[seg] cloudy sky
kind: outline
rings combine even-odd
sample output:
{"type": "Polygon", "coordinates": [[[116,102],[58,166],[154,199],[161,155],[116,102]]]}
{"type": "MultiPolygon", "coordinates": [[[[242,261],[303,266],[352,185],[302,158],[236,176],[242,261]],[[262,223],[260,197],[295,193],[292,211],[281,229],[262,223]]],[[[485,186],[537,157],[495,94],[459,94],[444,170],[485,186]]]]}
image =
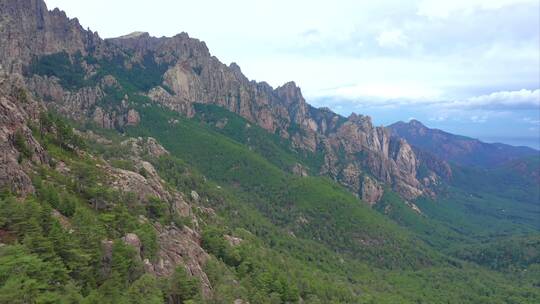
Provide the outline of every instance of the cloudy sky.
{"type": "Polygon", "coordinates": [[[540,147],[540,0],[454,0],[450,1],[398,0],[369,1],[349,0],[322,1],[314,0],[230,0],[226,1],[142,0],[46,0],[49,8],[60,7],[71,17],[78,17],[82,25],[96,31],[105,38],[118,36],[135,31],[146,31],[155,36],[171,36],[183,31],[206,42],[212,53],[226,63],[237,62],[249,78],[268,82],[275,87],[292,79],[301,87],[307,100],[315,106],[327,106],[344,115],[354,112],[371,115],[376,124],[386,125],[399,120],[419,119],[429,126],[490,141],[540,147]]]}

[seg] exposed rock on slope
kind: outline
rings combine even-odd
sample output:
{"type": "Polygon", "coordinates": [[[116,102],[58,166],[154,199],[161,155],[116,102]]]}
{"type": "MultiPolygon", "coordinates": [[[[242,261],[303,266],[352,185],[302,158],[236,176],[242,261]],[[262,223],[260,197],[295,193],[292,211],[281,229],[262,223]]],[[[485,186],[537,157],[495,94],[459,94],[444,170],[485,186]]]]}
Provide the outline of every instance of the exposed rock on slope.
{"type": "MultiPolygon", "coordinates": [[[[129,233],[123,237],[123,241],[134,248],[141,258],[145,271],[160,277],[165,277],[173,274],[177,266],[184,266],[190,274],[200,279],[203,296],[209,298],[212,292],[211,285],[203,268],[209,256],[201,246],[201,236],[197,230],[198,222],[191,208],[197,208],[184,199],[184,195],[167,186],[150,163],[144,160],[143,157],[153,159],[170,154],[154,138],[131,138],[122,142],[121,146],[127,148],[124,158],[132,161],[134,165],[133,171],[116,168],[104,161],[100,168],[107,178],[109,186],[126,193],[133,193],[135,200],[130,203],[147,204],[151,198],[158,198],[168,204],[173,212],[184,218],[188,218],[194,225],[193,229],[185,226],[181,227],[174,225],[163,225],[157,222],[151,223],[156,232],[158,248],[155,260],[142,259],[141,253],[144,249],[137,234],[129,233]],[[144,169],[144,176],[136,171],[140,171],[144,169]]],[[[108,142],[93,133],[78,133],[82,136],[105,145],[112,145],[112,142],[108,142]]],[[[104,243],[107,248],[112,248],[110,242],[105,240],[104,243]]],[[[141,217],[140,221],[149,222],[147,218],[141,217]]]]}
{"type": "MultiPolygon", "coordinates": [[[[201,280],[201,290],[204,298],[210,298],[212,294],[212,287],[203,267],[209,258],[209,255],[201,247],[201,237],[197,232],[187,227],[179,228],[175,226],[170,226],[164,227],[158,223],[154,225],[158,237],[158,249],[156,262],[152,262],[147,259],[143,260],[144,270],[158,277],[167,277],[172,275],[178,265],[183,265],[189,273],[191,275],[201,280]]],[[[141,241],[137,235],[133,233],[129,233],[122,238],[122,241],[134,248],[139,259],[142,259],[141,253],[143,249],[141,241]]]]}
{"type": "MultiPolygon", "coordinates": [[[[41,112],[46,108],[27,93],[22,80],[18,76],[7,77],[0,69],[0,173],[0,189],[8,189],[23,196],[34,191],[29,174],[33,172],[36,164],[48,165],[50,158],[32,134],[28,126],[31,122],[37,124],[41,112]]],[[[145,204],[151,196],[157,197],[168,203],[173,211],[183,217],[189,217],[197,228],[197,220],[191,210],[192,206],[184,200],[182,194],[167,188],[151,164],[141,159],[145,156],[155,158],[169,153],[151,137],[147,139],[130,139],[121,144],[129,148],[129,157],[133,160],[137,168],[144,168],[146,177],[136,172],[115,168],[104,161],[99,168],[101,173],[108,177],[111,186],[125,192],[134,193],[138,204],[145,204]]],[[[178,265],[183,265],[194,276],[200,278],[203,295],[209,297],[211,293],[211,287],[208,278],[202,269],[209,255],[201,247],[201,238],[198,232],[187,227],[163,226],[155,222],[154,226],[158,240],[158,259],[154,262],[144,261],[146,271],[159,276],[170,276],[178,265]]],[[[136,234],[128,234],[123,240],[141,252],[141,243],[136,234]]],[[[59,162],[55,169],[65,175],[69,175],[72,171],[65,163],[59,162]]],[[[112,250],[112,242],[104,239],[103,243],[105,254],[103,259],[107,260],[107,253],[112,250]]],[[[92,140],[103,143],[108,142],[94,134],[78,133],[83,135],[88,135],[92,140]]],[[[57,211],[53,211],[56,217],[61,217],[57,211]]]]}
{"type": "MultiPolygon", "coordinates": [[[[153,101],[190,117],[194,115],[193,103],[208,103],[218,105],[240,115],[270,132],[291,140],[295,148],[324,153],[325,163],[319,172],[338,180],[359,196],[372,200],[379,196],[380,188],[374,189],[373,184],[365,185],[366,176],[372,176],[382,183],[387,184],[407,198],[412,199],[426,192],[426,187],[416,176],[420,162],[406,141],[392,139],[384,128],[374,127],[368,117],[354,115],[344,118],[326,109],[316,109],[307,104],[298,86],[293,81],[274,89],[266,83],[251,81],[243,75],[239,66],[234,63],[227,66],[211,55],[205,43],[183,33],[170,38],[156,38],[142,32],[104,41],[94,33],[82,29],[76,19],[70,20],[61,11],[48,12],[42,0],[2,1],[0,22],[1,62],[15,72],[24,71],[23,63],[28,63],[35,56],[65,52],[73,59],[91,55],[92,60],[82,59],[81,68],[85,72],[84,79],[98,78],[104,60],[127,73],[136,66],[146,66],[154,77],[160,78],[154,73],[161,73],[161,84],[150,82],[140,87],[154,86],[143,92],[153,101]]],[[[49,101],[47,105],[74,119],[90,118],[104,128],[115,128],[138,123],[139,114],[130,109],[128,99],[117,100],[118,106],[107,106],[99,102],[109,95],[106,89],[119,85],[112,76],[104,76],[95,84],[72,91],[61,88],[57,79],[46,77],[28,75],[29,87],[39,96],[49,101]]]]}
{"type": "Polygon", "coordinates": [[[42,147],[32,135],[32,131],[28,127],[27,122],[38,120],[40,111],[44,108],[41,104],[32,99],[30,95],[26,93],[26,89],[22,85],[22,81],[17,77],[7,77],[0,68],[0,173],[0,189],[8,189],[13,192],[23,195],[33,192],[34,190],[30,177],[27,173],[30,167],[29,162],[42,163],[46,163],[48,158],[42,147]]]}
{"type": "Polygon", "coordinates": [[[29,89],[41,99],[46,101],[46,105],[65,116],[78,121],[84,121],[89,119],[98,126],[110,129],[139,124],[140,118],[139,113],[129,106],[129,99],[127,95],[116,105],[104,104],[102,101],[107,94],[106,91],[111,88],[119,88],[120,86],[115,78],[109,75],[103,77],[98,85],[91,87],[83,87],[76,91],[67,90],[62,87],[54,77],[44,77],[35,75],[27,79],[27,85],[29,89]]]}
{"type": "Polygon", "coordinates": [[[51,54],[65,51],[71,54],[79,51],[83,55],[100,48],[103,43],[97,34],[83,29],[77,19],[69,19],[64,12],[57,9],[49,12],[43,0],[1,0],[0,5],[0,55],[0,62],[8,72],[22,72],[24,66],[36,55],[51,54]]]}
{"type": "Polygon", "coordinates": [[[207,276],[203,269],[203,267],[210,256],[201,248],[201,237],[197,232],[187,227],[179,229],[173,226],[163,227],[158,224],[156,226],[158,233],[158,241],[159,245],[158,258],[157,262],[152,264],[145,263],[146,270],[159,276],[170,276],[174,271],[176,265],[184,265],[191,275],[198,277],[201,281],[202,293],[207,299],[211,294],[211,285],[207,276]]]}
{"type": "MultiPolygon", "coordinates": [[[[145,176],[135,172],[114,168],[109,169],[112,186],[126,192],[135,193],[142,204],[147,203],[149,198],[156,197],[168,203],[172,210],[182,217],[189,218],[197,227],[197,219],[192,211],[192,206],[185,201],[182,194],[166,187],[164,182],[150,163],[144,161],[139,157],[148,156],[153,158],[168,154],[166,150],[153,139],[129,139],[121,144],[131,148],[132,154],[131,158],[135,163],[136,168],[144,168],[145,176]]],[[[145,270],[158,276],[171,276],[178,265],[183,265],[191,275],[198,277],[201,281],[203,295],[208,298],[211,294],[211,285],[203,268],[209,256],[201,246],[201,237],[198,232],[188,227],[164,226],[158,223],[153,223],[158,237],[158,249],[156,262],[144,261],[145,270]]],[[[140,241],[138,247],[136,240],[132,242],[140,253],[140,241]]]]}
{"type": "Polygon", "coordinates": [[[389,184],[407,198],[411,199],[423,194],[425,186],[416,179],[416,169],[420,165],[413,151],[405,141],[392,139],[388,131],[373,126],[369,117],[354,115],[346,119],[326,109],[316,109],[308,105],[294,82],[288,83],[276,89],[272,89],[268,84],[249,81],[236,64],[226,66],[210,55],[204,43],[183,34],[170,38],[155,38],[143,33],[133,37],[107,40],[119,47],[134,52],[137,58],[148,52],[153,52],[156,62],[165,61],[172,65],[164,76],[164,85],[172,89],[174,95],[158,87],[149,92],[151,99],[168,107],[192,116],[192,103],[212,103],[223,107],[242,116],[252,122],[256,123],[268,131],[290,139],[297,148],[312,151],[324,151],[326,163],[321,172],[338,180],[360,196],[372,200],[380,196],[381,188],[374,189],[371,184],[363,187],[366,174],[371,174],[381,181],[389,184]]]}

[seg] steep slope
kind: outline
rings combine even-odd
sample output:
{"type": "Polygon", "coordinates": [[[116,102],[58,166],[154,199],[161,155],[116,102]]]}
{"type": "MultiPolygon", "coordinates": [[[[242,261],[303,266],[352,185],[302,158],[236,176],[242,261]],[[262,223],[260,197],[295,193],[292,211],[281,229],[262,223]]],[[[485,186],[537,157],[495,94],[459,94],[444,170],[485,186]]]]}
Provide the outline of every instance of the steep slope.
{"type": "MultiPolygon", "coordinates": [[[[148,132],[147,127],[158,128],[153,133],[162,138],[176,155],[184,155],[221,183],[221,187],[202,176],[162,147],[153,138],[130,138],[109,130],[97,129],[108,137],[89,132],[75,132],[61,119],[46,112],[32,96],[21,97],[25,89],[15,80],[2,80],[1,98],[20,119],[15,126],[11,120],[1,120],[0,129],[9,132],[1,152],[9,159],[17,159],[17,170],[29,177],[28,190],[13,188],[11,193],[2,192],[0,203],[0,302],[12,303],[23,296],[28,302],[51,301],[81,303],[118,303],[142,301],[146,303],[173,303],[190,300],[202,303],[228,303],[245,300],[255,303],[322,303],[332,302],[347,303],[392,302],[413,303],[420,299],[432,302],[441,298],[462,302],[478,302],[481,290],[490,289],[492,299],[511,295],[522,302],[538,298],[530,288],[514,286],[502,276],[479,269],[468,270],[466,284],[447,286],[452,295],[441,292],[435,285],[425,289],[434,274],[440,282],[453,283],[463,274],[458,268],[440,260],[434,252],[356,200],[338,186],[319,178],[300,178],[287,175],[247,148],[173,112],[153,107],[142,112],[141,124],[129,128],[129,132],[148,132]],[[242,179],[242,192],[234,184],[234,180],[244,177],[253,179],[253,186],[277,177],[292,187],[288,196],[291,223],[282,211],[271,213],[270,202],[254,196],[266,189],[246,189],[250,184],[242,179]],[[217,145],[217,149],[234,149],[247,163],[237,167],[238,173],[227,177],[229,156],[235,153],[226,153],[212,163],[211,158],[220,155],[209,147],[217,145]],[[350,253],[347,231],[366,248],[350,253]],[[243,172],[262,167],[266,174],[246,176],[243,172]],[[156,115],[166,115],[159,125],[147,124],[156,115]],[[425,286],[423,296],[418,296],[417,285],[425,286]],[[24,110],[38,109],[34,118],[24,110]],[[13,134],[28,131],[22,140],[13,134]],[[252,204],[253,200],[265,203],[268,207],[252,204]],[[181,137],[174,133],[186,128],[181,137]],[[224,187],[229,180],[233,187],[224,187]],[[210,169],[225,168],[212,173],[210,169]],[[180,147],[189,148],[183,154],[180,147]],[[337,238],[332,244],[329,237],[337,238]]],[[[17,185],[15,181],[8,181],[3,186],[17,185]]],[[[145,104],[134,104],[138,110],[145,104]]],[[[276,193],[265,199],[276,199],[276,193]]]]}
{"type": "Polygon", "coordinates": [[[409,265],[416,267],[426,264],[432,264],[428,248],[420,249],[422,245],[408,246],[415,242],[405,234],[397,231],[396,227],[388,226],[383,218],[342,189],[327,179],[318,177],[298,177],[288,174],[259,155],[250,151],[240,144],[225,137],[174,112],[164,110],[143,101],[137,108],[141,113],[141,121],[139,125],[128,128],[127,133],[134,137],[154,135],[173,154],[195,166],[206,176],[219,183],[223,187],[232,187],[238,196],[245,198],[244,203],[253,206],[274,223],[299,237],[318,240],[335,250],[382,266],[399,267],[409,265]],[[399,251],[400,259],[393,255],[399,251]]]}
{"type": "Polygon", "coordinates": [[[412,120],[408,123],[402,122],[398,122],[387,127],[392,130],[392,134],[405,139],[414,146],[431,153],[442,159],[459,165],[468,166],[475,166],[485,168],[492,168],[503,164],[509,161],[518,159],[529,156],[539,156],[540,152],[531,148],[523,147],[516,147],[498,143],[490,144],[482,142],[476,139],[449,133],[436,129],[430,129],[417,120],[412,120]]]}
{"type": "Polygon", "coordinates": [[[236,64],[224,65],[211,55],[204,43],[183,33],[171,38],[154,38],[143,32],[103,41],[94,33],[82,29],[75,18],[69,21],[61,11],[48,12],[42,0],[4,0],[2,4],[0,37],[3,49],[1,62],[5,69],[14,72],[24,72],[29,89],[47,102],[47,106],[75,119],[89,118],[105,128],[120,128],[137,123],[138,114],[127,107],[128,101],[117,93],[118,84],[132,92],[143,92],[157,103],[164,105],[189,117],[194,116],[194,103],[209,103],[221,106],[286,139],[290,139],[296,149],[324,154],[324,162],[316,171],[338,181],[370,203],[375,203],[381,196],[385,183],[408,199],[432,193],[417,173],[420,162],[406,141],[392,138],[386,129],[373,126],[369,117],[355,115],[345,118],[325,109],[316,109],[306,103],[299,88],[292,82],[275,89],[266,84],[249,81],[236,64]]]}
{"type": "Polygon", "coordinates": [[[83,29],[76,19],[68,19],[65,13],[57,9],[49,12],[43,0],[1,0],[0,5],[0,55],[0,63],[8,72],[22,72],[27,63],[31,61],[34,56],[64,52],[72,54],[79,52],[83,54],[99,49],[102,42],[97,34],[83,29]]]}
{"type": "Polygon", "coordinates": [[[23,194],[33,193],[34,189],[32,185],[30,177],[27,173],[27,164],[21,161],[25,158],[30,158],[37,163],[46,163],[48,159],[47,155],[44,153],[43,148],[32,136],[32,131],[28,128],[27,121],[36,121],[44,107],[39,104],[31,102],[31,98],[25,89],[20,87],[14,87],[14,84],[22,84],[22,79],[16,76],[12,77],[4,74],[0,68],[0,148],[3,153],[0,159],[0,188],[23,194]]]}
{"type": "MultiPolygon", "coordinates": [[[[121,303],[537,303],[540,298],[535,281],[524,275],[519,279],[446,256],[436,249],[476,237],[474,230],[484,225],[501,226],[502,233],[512,233],[514,226],[522,228],[521,210],[502,216],[497,209],[480,209],[477,204],[496,197],[471,200],[469,192],[460,192],[459,205],[452,201],[409,200],[431,190],[424,185],[438,185],[439,177],[448,177],[446,164],[428,155],[419,156],[405,141],[391,137],[389,131],[372,125],[369,117],[353,115],[346,119],[324,109],[315,109],[306,104],[293,82],[276,89],[245,80],[236,65],[224,66],[209,54],[204,44],[183,34],[172,38],[153,38],[139,32],[120,39],[91,43],[82,38],[83,50],[69,45],[69,38],[78,46],[81,28],[60,13],[48,12],[41,1],[2,1],[2,28],[9,23],[8,37],[24,48],[9,54],[30,54],[27,61],[12,56],[4,59],[10,73],[0,78],[0,188],[8,190],[0,192],[0,303],[28,302],[121,303]],[[45,39],[33,46],[34,41],[12,33],[30,35],[27,24],[45,39]],[[468,210],[479,219],[471,225],[461,209],[449,215],[455,206],[468,210]],[[342,186],[372,203],[384,200],[371,209],[342,186]],[[430,234],[443,237],[427,246],[433,240],[430,234]],[[393,189],[399,191],[406,201],[394,194],[393,189]],[[62,116],[71,118],[76,130],[62,116]],[[65,26],[64,33],[53,24],[65,26]],[[35,54],[24,45],[36,47],[35,54]],[[495,216],[483,217],[486,210],[495,216]]],[[[526,215],[527,232],[536,232],[533,211],[526,215]]],[[[454,254],[482,265],[478,257],[454,254]]],[[[536,258],[525,260],[529,269],[534,270],[536,258]]],[[[490,238],[494,231],[486,228],[485,236],[490,238]]],[[[524,169],[517,163],[509,168],[524,169]]]]}
{"type": "Polygon", "coordinates": [[[163,104],[174,110],[178,110],[179,104],[186,109],[185,114],[190,116],[193,112],[189,105],[196,103],[209,103],[218,105],[245,118],[270,132],[291,140],[296,148],[313,152],[321,151],[325,156],[325,162],[319,169],[320,173],[338,180],[354,192],[373,203],[379,199],[383,189],[372,177],[383,183],[390,184],[396,190],[407,198],[414,198],[422,194],[425,186],[416,179],[418,161],[406,141],[391,138],[385,129],[374,127],[369,117],[352,115],[347,119],[325,109],[316,109],[308,105],[294,82],[288,83],[276,89],[271,88],[268,84],[249,81],[235,63],[227,66],[211,56],[205,44],[184,34],[178,35],[172,38],[155,38],[145,34],[106,40],[122,49],[135,54],[135,59],[151,55],[158,64],[165,62],[171,65],[163,77],[163,84],[170,92],[163,88],[155,88],[149,92],[148,96],[155,101],[163,104]]]}
{"type": "Polygon", "coordinates": [[[2,268],[0,302],[11,303],[24,297],[30,303],[43,300],[80,302],[82,294],[95,301],[99,301],[96,291],[98,286],[111,286],[124,280],[130,284],[142,279],[155,288],[157,282],[143,274],[148,273],[158,277],[171,277],[176,270],[183,276],[184,269],[199,280],[202,297],[210,297],[210,283],[202,268],[209,255],[200,247],[201,237],[197,229],[167,223],[164,219],[185,218],[186,222],[196,221],[191,207],[180,193],[170,189],[138,151],[146,151],[147,157],[157,157],[166,151],[155,142],[135,142],[125,149],[123,157],[130,160],[135,168],[145,168],[145,177],[135,172],[115,167],[106,161],[87,152],[85,141],[60,119],[46,112],[44,105],[28,94],[20,78],[0,75],[0,97],[2,112],[0,121],[2,157],[0,187],[0,257],[2,268]],[[155,213],[157,206],[168,209],[155,213]]]}
{"type": "MultiPolygon", "coordinates": [[[[17,79],[0,78],[0,101],[11,110],[0,121],[3,138],[0,152],[13,170],[2,172],[0,203],[0,303],[13,303],[23,298],[30,303],[44,301],[81,303],[176,303],[189,300],[209,302],[228,299],[228,303],[244,298],[259,304],[270,298],[269,294],[296,302],[302,297],[348,303],[356,302],[350,286],[340,275],[333,274],[327,269],[320,271],[290,255],[271,250],[248,232],[231,232],[211,208],[201,205],[203,198],[207,204],[209,199],[202,190],[200,199],[193,189],[214,186],[192,176],[191,169],[175,158],[152,138],[130,138],[109,132],[110,139],[90,132],[75,132],[61,118],[46,112],[44,106],[29,95],[22,95],[26,90],[17,79]],[[159,165],[160,160],[175,161],[175,176],[190,182],[188,188],[176,190],[160,178],[150,161],[159,165]],[[223,255],[235,263],[246,262],[240,278],[219,260],[223,255]],[[297,287],[306,283],[324,287],[324,294],[311,287],[297,287]],[[280,287],[265,285],[269,275],[271,282],[280,279],[280,287]],[[277,273],[274,269],[279,267],[292,271],[277,273]],[[262,283],[239,283],[241,278],[249,282],[257,280],[262,283]],[[229,245],[228,238],[243,244],[229,245]]],[[[338,256],[323,248],[311,249],[330,262],[339,260],[338,256]]],[[[280,237],[274,227],[274,237],[280,237]]],[[[221,195],[210,199],[224,199],[221,195]]]]}

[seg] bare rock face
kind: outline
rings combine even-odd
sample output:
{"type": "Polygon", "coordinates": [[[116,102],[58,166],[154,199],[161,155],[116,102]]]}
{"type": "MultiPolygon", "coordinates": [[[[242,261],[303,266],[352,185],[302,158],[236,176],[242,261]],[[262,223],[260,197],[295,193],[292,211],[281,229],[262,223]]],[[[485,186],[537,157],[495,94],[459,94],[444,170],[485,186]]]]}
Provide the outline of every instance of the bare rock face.
{"type": "Polygon", "coordinates": [[[175,191],[168,191],[163,180],[159,176],[152,165],[147,162],[141,161],[138,165],[145,170],[147,176],[144,176],[139,173],[127,170],[109,167],[110,186],[124,192],[134,193],[139,201],[146,204],[150,199],[154,197],[169,203],[173,210],[179,215],[185,217],[192,217],[191,207],[186,202],[181,194],[175,191]]]}
{"type": "Polygon", "coordinates": [[[127,140],[122,142],[121,145],[124,146],[129,147],[132,153],[137,156],[142,157],[148,155],[154,158],[158,158],[165,155],[169,155],[169,152],[162,146],[157,142],[157,140],[151,137],[145,138],[131,138],[127,140]]]}
{"type": "MultiPolygon", "coordinates": [[[[156,159],[170,153],[153,138],[129,138],[119,144],[127,149],[123,159],[132,162],[133,168],[128,170],[117,168],[105,161],[99,165],[100,168],[108,178],[108,185],[120,191],[134,194],[138,203],[145,204],[152,198],[157,198],[169,204],[174,212],[183,217],[189,217],[196,224],[196,219],[193,214],[191,207],[186,201],[182,194],[166,186],[166,182],[161,178],[152,164],[144,159],[156,159]]],[[[77,132],[78,135],[88,140],[94,141],[104,145],[112,145],[116,143],[105,139],[90,131],[88,132],[77,132]]]]}
{"type": "Polygon", "coordinates": [[[160,86],[159,87],[153,88],[147,95],[151,100],[168,108],[174,111],[185,114],[188,117],[192,117],[195,115],[195,111],[191,102],[187,100],[183,99],[179,96],[175,95],[171,95],[170,93],[160,86]]]}
{"type": "Polygon", "coordinates": [[[74,91],[64,89],[55,77],[48,77],[34,75],[26,80],[28,88],[39,98],[45,101],[48,107],[65,116],[78,121],[84,121],[88,118],[98,126],[104,128],[111,129],[124,126],[137,125],[140,121],[140,116],[137,111],[129,107],[129,101],[127,96],[120,100],[118,105],[112,106],[100,103],[106,96],[106,90],[109,88],[119,88],[120,86],[117,81],[113,76],[107,75],[95,87],[84,87],[74,91]]]}
{"type": "MultiPolygon", "coordinates": [[[[237,114],[267,130],[290,140],[296,149],[318,152],[323,151],[325,163],[319,172],[331,177],[345,185],[358,196],[362,196],[363,173],[375,177],[378,181],[389,185],[407,199],[412,199],[425,193],[428,186],[417,174],[419,163],[418,158],[407,142],[393,138],[386,129],[373,126],[369,117],[353,114],[348,119],[338,115],[327,109],[316,109],[307,104],[298,86],[293,81],[275,89],[266,83],[251,81],[245,77],[237,64],[226,65],[210,54],[206,44],[183,33],[170,38],[155,38],[146,33],[136,33],[114,39],[102,40],[94,33],[83,30],[76,19],[69,20],[61,10],[48,11],[43,0],[5,0],[0,5],[0,62],[14,72],[23,72],[23,63],[28,63],[33,56],[63,52],[73,55],[80,52],[83,56],[89,54],[97,58],[109,58],[118,55],[125,60],[124,67],[143,63],[149,54],[158,65],[168,68],[162,77],[163,83],[144,93],[154,102],[192,118],[195,103],[215,104],[237,114]]],[[[29,76],[27,80],[30,89],[50,106],[73,119],[90,118],[102,128],[115,128],[137,124],[140,119],[139,113],[129,107],[129,101],[126,97],[116,106],[100,103],[106,95],[106,89],[120,84],[111,76],[106,76],[94,87],[85,87],[73,92],[64,90],[55,78],[29,76]]],[[[88,64],[84,77],[88,78],[97,67],[88,64]]]]}
{"type": "Polygon", "coordinates": [[[350,189],[355,193],[359,193],[357,192],[360,191],[361,187],[361,170],[353,163],[348,163],[343,169],[340,174],[340,178],[339,179],[341,183],[350,189]]]}
{"type": "Polygon", "coordinates": [[[184,34],[169,38],[153,38],[146,34],[132,36],[109,40],[112,44],[135,53],[135,57],[141,57],[148,51],[153,52],[156,62],[168,62],[170,67],[163,77],[164,85],[171,89],[173,94],[159,87],[150,91],[148,95],[152,100],[174,110],[191,115],[191,108],[187,105],[195,103],[210,103],[218,105],[238,114],[272,133],[276,133],[291,140],[296,148],[314,152],[320,150],[324,151],[326,164],[321,170],[321,174],[326,174],[338,180],[358,195],[362,197],[363,169],[383,183],[388,183],[405,197],[411,199],[423,194],[425,186],[417,180],[416,174],[418,163],[413,150],[406,142],[392,139],[387,129],[374,127],[369,117],[354,115],[346,119],[326,109],[316,109],[308,105],[304,99],[300,89],[293,81],[274,89],[267,84],[250,81],[243,75],[238,65],[234,64],[227,66],[211,56],[205,44],[184,34]],[[338,156],[345,152],[344,158],[338,156]]]}
{"type": "MultiPolygon", "coordinates": [[[[152,261],[145,259],[142,261],[145,271],[159,277],[168,277],[172,275],[177,267],[181,266],[185,267],[189,274],[200,279],[203,297],[208,298],[212,295],[212,288],[209,280],[203,269],[206,262],[209,258],[209,256],[200,245],[201,241],[200,235],[195,231],[187,227],[163,226],[158,223],[154,225],[155,231],[158,237],[158,249],[156,261],[152,261]]],[[[134,233],[127,233],[121,240],[127,245],[134,249],[138,258],[142,260],[141,252],[143,251],[141,239],[134,233]]],[[[104,274],[110,272],[110,266],[112,259],[112,252],[113,242],[105,239],[102,243],[103,255],[102,262],[104,266],[103,270],[104,274]]]]}
{"type": "Polygon", "coordinates": [[[39,163],[47,163],[48,157],[41,146],[32,135],[32,131],[28,127],[28,123],[37,120],[40,112],[43,108],[41,104],[32,99],[24,87],[21,79],[17,77],[7,77],[0,68],[0,179],[0,188],[6,188],[21,195],[25,195],[33,192],[34,190],[30,177],[27,173],[30,168],[30,162],[39,163]]]}
{"type": "Polygon", "coordinates": [[[420,208],[415,204],[411,202],[407,201],[405,201],[405,204],[415,212],[420,215],[424,215],[423,214],[420,208]]]}
{"type": "Polygon", "coordinates": [[[364,176],[362,184],[361,195],[362,200],[372,206],[373,205],[375,204],[382,198],[384,191],[381,185],[377,182],[368,176],[364,176]]]}
{"type": "Polygon", "coordinates": [[[101,47],[102,41],[97,34],[83,29],[77,19],[69,19],[64,12],[57,9],[48,12],[45,2],[41,0],[2,0],[0,4],[0,55],[0,62],[8,72],[22,72],[23,65],[31,60],[34,55],[52,54],[65,51],[70,54],[78,52],[85,55],[89,49],[97,49],[101,47]]]}
{"type": "Polygon", "coordinates": [[[146,270],[158,276],[171,276],[177,265],[184,265],[190,274],[199,278],[202,284],[202,292],[204,297],[209,298],[211,294],[211,285],[207,276],[203,270],[204,265],[210,256],[202,249],[200,235],[195,231],[187,227],[179,228],[172,226],[163,227],[157,223],[155,227],[158,233],[158,241],[159,245],[158,258],[155,263],[146,263],[146,270]]]}
{"type": "Polygon", "coordinates": [[[126,125],[130,126],[134,126],[140,123],[140,116],[138,112],[137,111],[133,109],[129,109],[127,115],[126,121],[126,125]]]}
{"type": "Polygon", "coordinates": [[[418,162],[412,148],[403,140],[391,137],[389,131],[383,128],[373,126],[369,117],[353,114],[334,132],[329,134],[329,144],[325,147],[327,155],[325,166],[322,171],[334,177],[354,192],[362,196],[366,194],[359,192],[365,181],[362,173],[362,168],[382,182],[390,185],[403,196],[409,199],[413,199],[423,194],[423,186],[417,179],[417,172],[418,162]],[[338,151],[344,151],[344,157],[338,158],[338,151]]]}
{"type": "Polygon", "coordinates": [[[106,277],[110,275],[112,263],[112,254],[114,242],[111,240],[102,240],[101,243],[102,254],[101,261],[102,269],[101,267],[101,272],[104,277],[106,277]]]}
{"type": "Polygon", "coordinates": [[[305,177],[309,176],[309,172],[308,171],[305,167],[298,163],[296,163],[292,168],[291,170],[293,174],[298,176],[305,177]]]}
{"type": "Polygon", "coordinates": [[[229,235],[225,235],[224,237],[227,242],[233,247],[238,246],[243,242],[243,239],[229,235]]]}
{"type": "Polygon", "coordinates": [[[135,249],[136,253],[136,254],[140,259],[141,255],[141,251],[142,243],[138,236],[136,234],[132,233],[127,233],[122,239],[123,242],[128,245],[135,249]]]}
{"type": "MultiPolygon", "coordinates": [[[[106,86],[86,87],[82,88],[76,91],[72,91],[66,90],[59,84],[57,79],[53,77],[44,77],[35,75],[27,80],[27,86],[37,97],[47,102],[47,105],[64,115],[76,120],[82,120],[89,116],[94,110],[97,104],[105,95],[103,88],[106,86]]],[[[105,117],[105,113],[101,113],[101,118],[105,117]]],[[[98,113],[93,115],[97,118],[100,114],[98,113]]],[[[109,83],[109,79],[103,83],[109,83]]]]}

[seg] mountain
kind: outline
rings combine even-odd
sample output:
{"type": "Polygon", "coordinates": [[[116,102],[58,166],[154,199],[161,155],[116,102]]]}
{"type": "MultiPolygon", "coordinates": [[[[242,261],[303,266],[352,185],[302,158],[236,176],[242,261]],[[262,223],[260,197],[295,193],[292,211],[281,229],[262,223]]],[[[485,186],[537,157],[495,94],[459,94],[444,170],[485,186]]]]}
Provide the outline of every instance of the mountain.
{"type": "Polygon", "coordinates": [[[74,119],[89,119],[106,128],[122,127],[135,122],[138,116],[121,102],[113,108],[104,108],[100,101],[107,98],[114,98],[118,84],[133,91],[142,91],[153,101],[189,116],[194,116],[194,103],[216,104],[238,114],[268,131],[291,141],[298,150],[322,154],[324,161],[317,169],[317,173],[337,180],[359,196],[373,204],[380,198],[385,184],[409,199],[431,192],[428,186],[422,183],[417,173],[419,162],[409,144],[404,140],[393,138],[385,128],[374,127],[369,116],[355,115],[345,118],[325,109],[317,109],[307,104],[295,83],[291,82],[275,89],[263,82],[257,83],[247,79],[236,64],[226,66],[210,53],[204,42],[191,38],[184,33],[171,38],[154,38],[143,32],[112,39],[102,40],[96,34],[81,28],[76,19],[70,20],[59,10],[48,12],[42,1],[3,1],[2,52],[1,63],[7,71],[22,71],[26,76],[29,88],[58,111],[74,119]],[[50,70],[52,65],[63,69],[50,70]]]}
{"type": "Polygon", "coordinates": [[[170,38],[155,38],[141,31],[105,41],[57,9],[50,12],[40,0],[0,0],[0,237],[0,303],[349,303],[537,303],[540,299],[537,287],[538,216],[540,204],[535,203],[533,185],[519,178],[538,179],[532,167],[536,159],[510,163],[498,171],[458,167],[391,134],[390,129],[374,127],[369,117],[355,114],[345,117],[308,105],[294,81],[277,88],[246,79],[237,64],[225,65],[210,53],[205,43],[183,33],[170,38]],[[498,254],[504,246],[516,255],[498,254]]]}
{"type": "Polygon", "coordinates": [[[504,144],[496,143],[491,144],[482,142],[479,140],[463,136],[453,134],[437,129],[430,129],[417,120],[412,120],[407,123],[403,122],[398,122],[388,126],[393,135],[406,139],[410,144],[435,155],[443,160],[465,166],[474,166],[484,168],[492,168],[506,163],[510,161],[526,157],[538,156],[540,152],[531,148],[525,147],[516,147],[504,144]]]}

